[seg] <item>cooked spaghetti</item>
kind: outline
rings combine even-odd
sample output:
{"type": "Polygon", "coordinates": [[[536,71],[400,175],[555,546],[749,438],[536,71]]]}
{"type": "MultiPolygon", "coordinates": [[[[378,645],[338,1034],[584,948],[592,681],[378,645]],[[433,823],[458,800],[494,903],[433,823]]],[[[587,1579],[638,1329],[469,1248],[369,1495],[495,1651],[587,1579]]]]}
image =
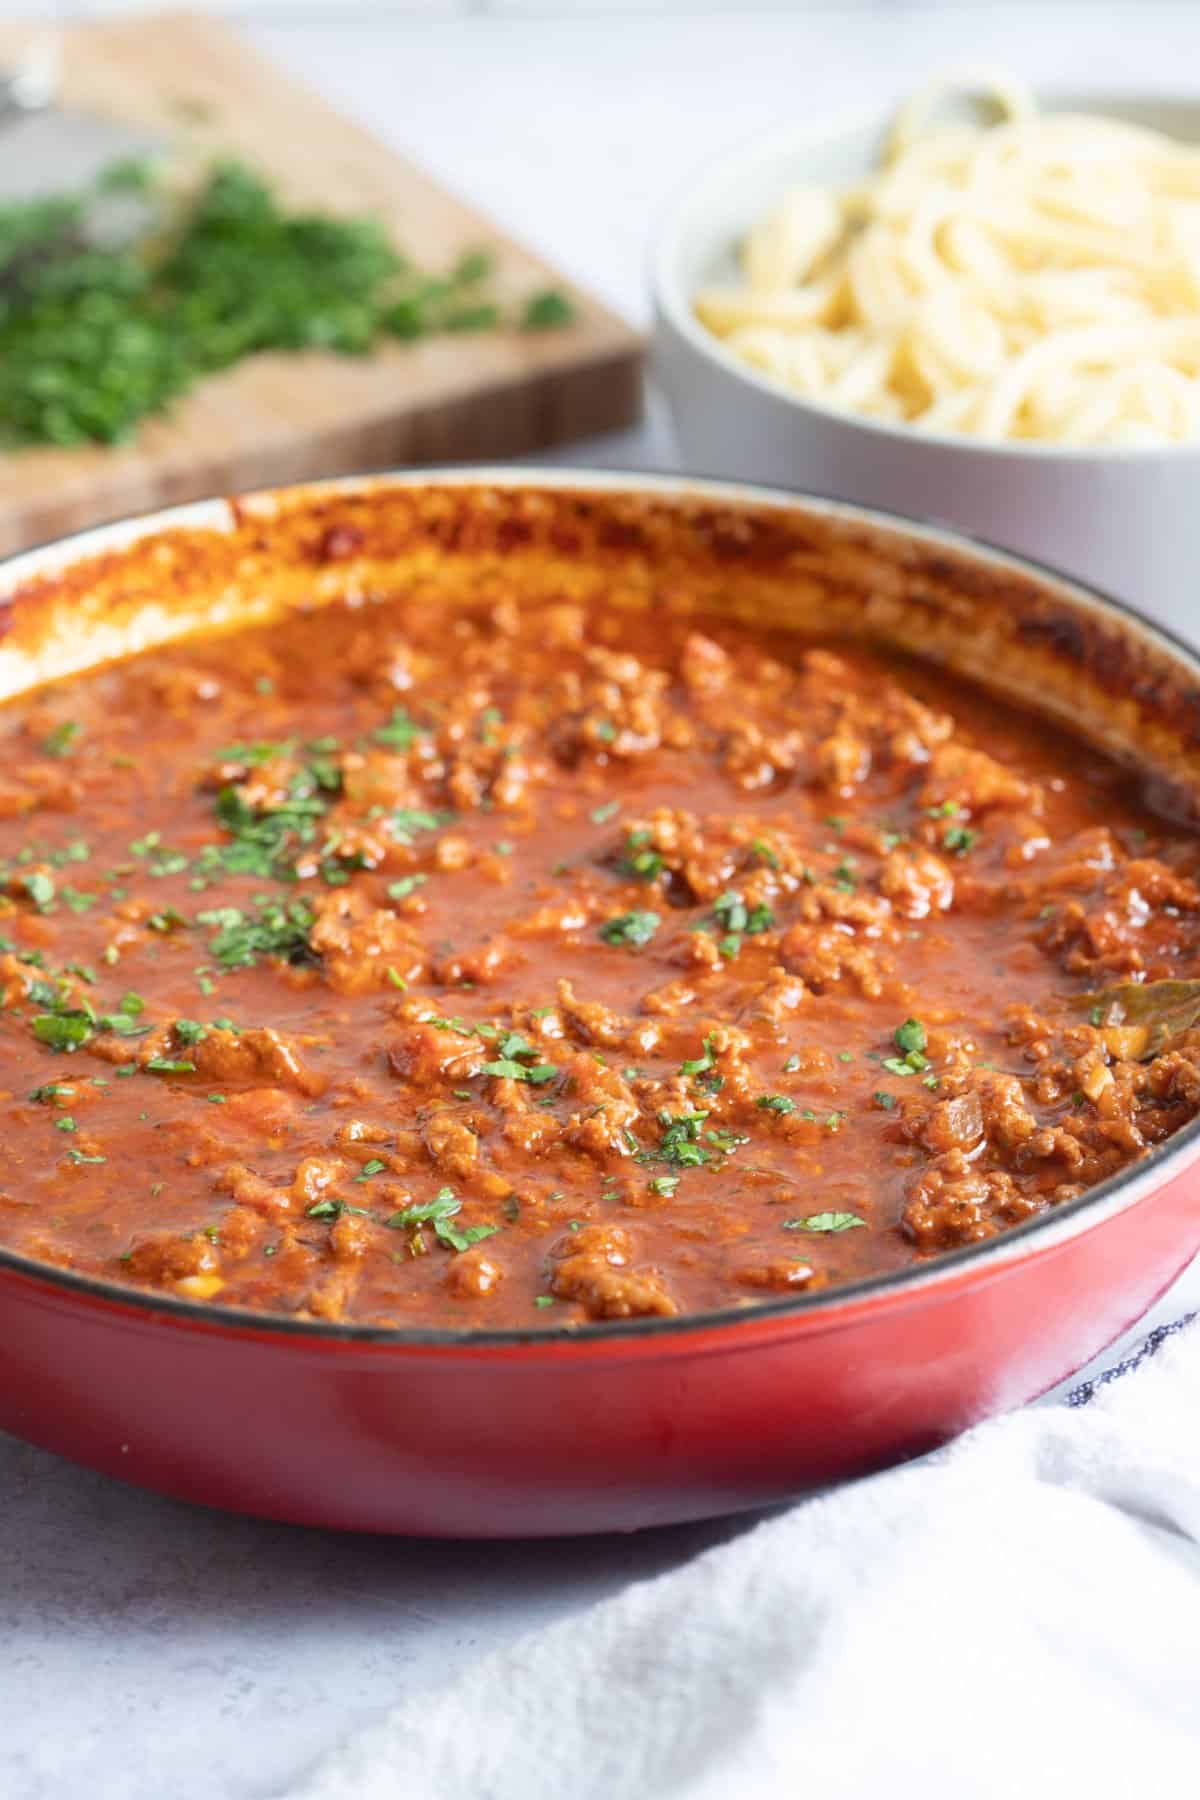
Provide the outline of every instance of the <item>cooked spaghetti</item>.
{"type": "Polygon", "coordinates": [[[952,93],[981,84],[943,80],[914,97],[899,111],[877,171],[855,187],[801,187],[751,229],[741,248],[741,282],[698,293],[696,315],[737,357],[806,399],[926,430],[979,437],[1132,448],[1200,438],[1200,148],[1109,117],[1039,113],[1030,94],[1011,80],[983,84],[1000,116],[998,124],[935,123],[952,93]]]}

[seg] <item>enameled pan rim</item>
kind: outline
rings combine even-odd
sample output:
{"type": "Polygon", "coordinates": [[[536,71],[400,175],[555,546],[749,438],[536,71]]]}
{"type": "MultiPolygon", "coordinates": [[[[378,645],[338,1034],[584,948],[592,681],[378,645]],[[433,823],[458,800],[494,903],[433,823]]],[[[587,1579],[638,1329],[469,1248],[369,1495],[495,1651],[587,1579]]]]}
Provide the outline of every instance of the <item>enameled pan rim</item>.
{"type": "MultiPolygon", "coordinates": [[[[639,1340],[650,1353],[733,1346],[738,1335],[758,1335],[763,1324],[832,1326],[868,1307],[914,1304],[968,1277],[985,1281],[1098,1226],[1179,1176],[1200,1150],[1200,1115],[1144,1158],[1079,1196],[989,1239],[941,1254],[927,1261],[805,1296],[683,1316],[503,1330],[371,1326],[308,1320],[154,1293],[57,1267],[0,1247],[0,1282],[6,1273],[162,1325],[188,1325],[246,1337],[282,1337],[301,1342],[483,1351],[500,1348],[595,1354],[604,1343],[639,1340]]],[[[995,568],[1006,568],[1050,584],[1076,605],[1111,615],[1183,664],[1200,688],[1200,653],[1133,607],[1029,557],[1012,553],[961,531],[889,511],[767,485],[645,472],[452,465],[343,477],[238,496],[243,504],[400,486],[476,486],[623,493],[810,511],[948,549],[995,568]]],[[[0,564],[0,605],[15,588],[65,565],[170,528],[229,529],[235,516],[229,498],[217,497],[106,524],[20,553],[0,564]]]]}

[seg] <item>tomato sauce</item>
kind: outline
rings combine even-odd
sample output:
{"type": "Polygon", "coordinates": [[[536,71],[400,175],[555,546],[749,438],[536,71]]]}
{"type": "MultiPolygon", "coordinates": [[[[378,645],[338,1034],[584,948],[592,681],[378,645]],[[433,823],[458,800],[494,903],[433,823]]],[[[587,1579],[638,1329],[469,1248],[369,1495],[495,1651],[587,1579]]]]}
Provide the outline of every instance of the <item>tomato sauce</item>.
{"type": "Polygon", "coordinates": [[[1131,1162],[1195,1114],[1200,1085],[1189,1015],[1133,1023],[1126,990],[1193,974],[1200,926],[1196,838],[1151,812],[1128,772],[1049,725],[914,661],[732,622],[566,603],[419,606],[400,593],[323,606],[270,625],[167,647],[56,685],[4,708],[0,819],[0,1102],[4,1117],[0,1244],[47,1262],[172,1295],[324,1320],[463,1328],[568,1324],[745,1306],[898,1268],[1035,1216],[1131,1162]]]}

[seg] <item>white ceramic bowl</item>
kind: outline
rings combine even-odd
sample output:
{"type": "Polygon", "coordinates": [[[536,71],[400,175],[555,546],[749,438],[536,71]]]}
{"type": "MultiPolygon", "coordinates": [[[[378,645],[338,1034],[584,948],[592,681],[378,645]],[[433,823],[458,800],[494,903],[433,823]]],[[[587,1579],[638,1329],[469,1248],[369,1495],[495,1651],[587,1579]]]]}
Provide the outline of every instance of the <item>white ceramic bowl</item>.
{"type": "MultiPolygon", "coordinates": [[[[1036,558],[1130,602],[1188,639],[1200,641],[1200,445],[1123,450],[982,442],[882,423],[799,398],[776,381],[742,363],[695,319],[690,301],[698,288],[734,277],[736,246],[750,225],[797,184],[813,181],[853,182],[876,165],[892,112],[877,111],[820,123],[787,126],[708,167],[673,210],[658,241],[653,266],[655,305],[654,366],[672,408],[685,466],[693,472],[801,488],[945,523],[1036,558]]],[[[1046,110],[1099,112],[1200,142],[1200,100],[1155,99],[1075,92],[1046,99],[1046,110]]]]}

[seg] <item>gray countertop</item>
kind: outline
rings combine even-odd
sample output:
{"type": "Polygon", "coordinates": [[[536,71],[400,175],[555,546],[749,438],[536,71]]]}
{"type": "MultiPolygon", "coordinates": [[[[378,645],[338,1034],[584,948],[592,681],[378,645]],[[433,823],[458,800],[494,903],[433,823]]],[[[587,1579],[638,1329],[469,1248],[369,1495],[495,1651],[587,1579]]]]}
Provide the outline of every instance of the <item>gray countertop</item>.
{"type": "MultiPolygon", "coordinates": [[[[127,1488],[0,1435],[0,1494],[5,1502],[0,1552],[0,1639],[4,1646],[4,1678],[0,1685],[0,1792],[6,1800],[272,1800],[337,1738],[412,1689],[444,1689],[468,1663],[555,1618],[585,1608],[631,1581],[659,1574],[753,1523],[743,1518],[628,1535],[526,1543],[461,1543],[348,1536],[231,1517],[127,1488]]],[[[1094,1367],[1108,1366],[1152,1324],[1200,1307],[1200,1260],[1168,1296],[1094,1367]]]]}

